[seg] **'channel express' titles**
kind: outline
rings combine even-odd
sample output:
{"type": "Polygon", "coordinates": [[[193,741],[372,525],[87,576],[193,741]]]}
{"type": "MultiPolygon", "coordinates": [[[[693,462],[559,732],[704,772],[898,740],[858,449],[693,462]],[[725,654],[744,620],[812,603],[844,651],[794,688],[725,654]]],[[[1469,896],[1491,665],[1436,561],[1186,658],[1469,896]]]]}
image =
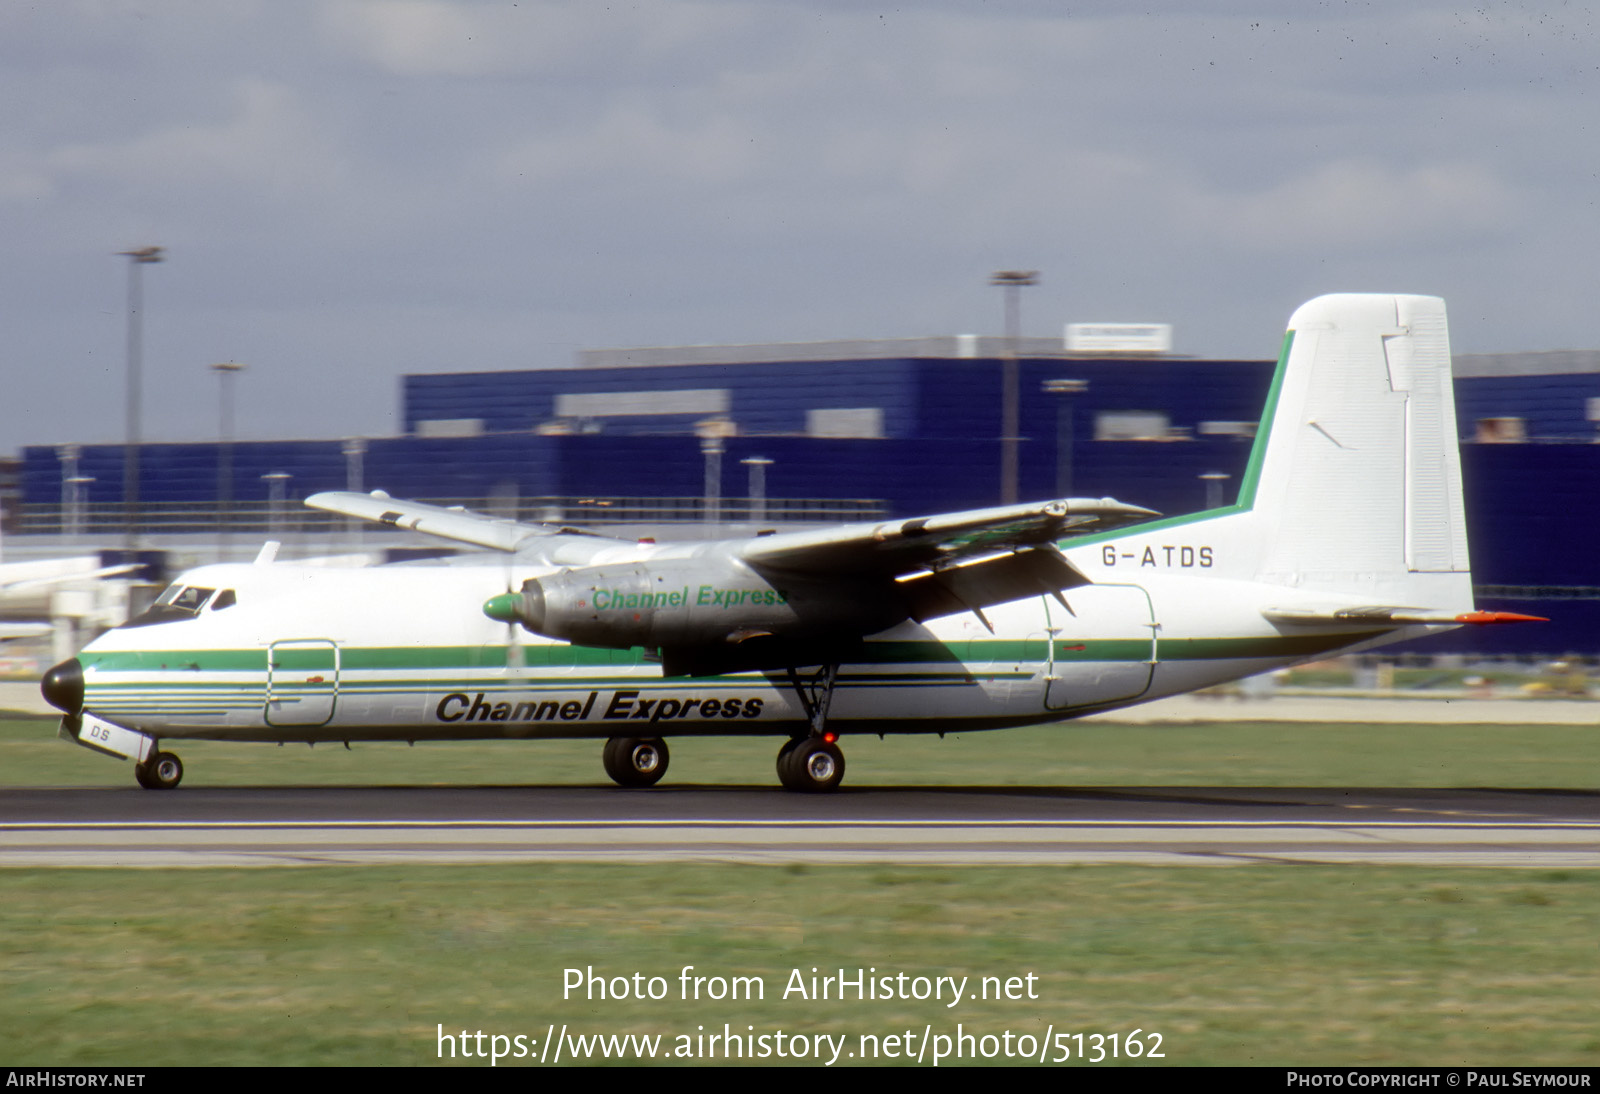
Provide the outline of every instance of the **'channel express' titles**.
{"type": "Polygon", "coordinates": [[[555,721],[627,720],[664,721],[676,718],[723,719],[756,719],[762,714],[763,698],[737,696],[706,698],[695,697],[643,699],[639,690],[620,690],[612,693],[604,704],[599,703],[600,691],[590,691],[585,698],[508,700],[490,701],[484,692],[472,694],[457,692],[444,696],[435,707],[435,719],[447,723],[471,722],[528,723],[555,721]]]}
{"type": "MultiPolygon", "coordinates": [[[[723,588],[703,583],[692,596],[688,586],[668,591],[649,591],[643,592],[596,588],[592,595],[592,607],[596,610],[634,610],[689,606],[727,609],[750,605],[780,605],[788,603],[789,595],[786,591],[770,588],[723,588]]],[[[586,607],[580,600],[576,607],[586,607]]]]}

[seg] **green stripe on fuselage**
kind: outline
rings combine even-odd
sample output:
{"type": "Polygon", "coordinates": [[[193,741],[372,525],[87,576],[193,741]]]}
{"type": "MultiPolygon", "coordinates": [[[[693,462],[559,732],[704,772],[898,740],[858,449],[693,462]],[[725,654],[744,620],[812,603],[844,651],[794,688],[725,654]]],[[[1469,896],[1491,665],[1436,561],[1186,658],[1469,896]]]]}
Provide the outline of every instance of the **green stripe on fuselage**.
{"type": "MultiPolygon", "coordinates": [[[[475,670],[502,671],[506,669],[505,647],[469,647],[341,648],[341,690],[383,686],[384,681],[351,679],[345,674],[388,671],[432,673],[431,677],[393,682],[405,687],[456,686],[474,678],[442,679],[442,674],[475,670]]],[[[1155,644],[1159,661],[1183,661],[1306,657],[1377,637],[1387,631],[1379,629],[1351,633],[1241,637],[1160,637],[1155,644]]],[[[945,669],[1042,662],[1048,653],[1041,637],[1024,640],[969,640],[964,658],[942,642],[868,642],[863,656],[850,664],[920,666],[945,669]]],[[[164,652],[106,652],[86,658],[86,665],[98,674],[123,673],[133,674],[266,673],[265,650],[196,650],[164,652]]],[[[541,646],[524,649],[526,668],[607,668],[650,665],[638,651],[615,651],[565,646],[541,646]],[[631,655],[636,659],[612,661],[611,654],[631,655]],[[537,649],[546,655],[538,661],[527,655],[537,649]]],[[[1150,660],[1151,640],[1144,638],[1084,640],[1057,639],[1054,660],[1061,663],[1110,662],[1141,662],[1150,660]]],[[[194,686],[231,686],[194,675],[194,686]]],[[[638,676],[618,676],[617,684],[639,684],[638,676]]],[[[99,687],[118,687],[106,680],[99,687]]]]}

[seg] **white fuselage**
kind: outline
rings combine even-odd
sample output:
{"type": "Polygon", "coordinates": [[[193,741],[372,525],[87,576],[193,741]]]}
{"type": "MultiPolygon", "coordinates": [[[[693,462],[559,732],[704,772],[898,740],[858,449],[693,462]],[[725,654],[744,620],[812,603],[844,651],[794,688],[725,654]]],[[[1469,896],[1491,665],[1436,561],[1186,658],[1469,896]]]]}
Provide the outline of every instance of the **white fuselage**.
{"type": "MultiPolygon", "coordinates": [[[[483,615],[483,601],[537,572],[500,565],[387,567],[339,570],[281,565],[204,567],[180,578],[178,585],[201,591],[193,618],[113,629],[82,650],[86,712],[154,737],[286,741],[794,734],[807,724],[801,701],[782,670],[669,679],[644,651],[582,647],[538,637],[483,615]]],[[[1395,630],[1286,628],[1261,616],[1263,597],[1283,602],[1286,591],[1228,579],[1200,579],[1176,552],[1171,566],[1102,566],[1096,548],[1083,548],[1081,562],[1098,583],[1066,592],[1070,613],[1051,597],[1032,597],[985,610],[992,633],[974,613],[896,626],[866,640],[866,656],[842,665],[827,724],[838,732],[935,732],[1006,727],[1067,718],[1201,688],[1363,643],[1408,636],[1395,630]]]]}

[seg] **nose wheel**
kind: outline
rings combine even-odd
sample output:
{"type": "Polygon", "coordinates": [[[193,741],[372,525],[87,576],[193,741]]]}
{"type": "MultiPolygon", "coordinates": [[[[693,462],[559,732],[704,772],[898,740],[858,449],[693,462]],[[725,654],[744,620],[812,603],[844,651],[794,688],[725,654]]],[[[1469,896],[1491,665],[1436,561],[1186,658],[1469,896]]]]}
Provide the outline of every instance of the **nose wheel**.
{"type": "Polygon", "coordinates": [[[183,775],[183,764],[177,755],[169,752],[158,752],[150,757],[145,763],[135,765],[135,777],[141,787],[151,790],[168,790],[178,787],[183,775]]]}

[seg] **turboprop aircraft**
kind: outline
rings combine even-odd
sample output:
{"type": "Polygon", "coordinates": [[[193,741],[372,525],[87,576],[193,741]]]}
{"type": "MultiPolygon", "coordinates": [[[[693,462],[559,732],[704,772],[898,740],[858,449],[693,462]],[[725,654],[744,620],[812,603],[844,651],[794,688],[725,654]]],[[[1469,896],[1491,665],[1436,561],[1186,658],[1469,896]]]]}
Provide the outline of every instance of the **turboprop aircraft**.
{"type": "Polygon", "coordinates": [[[994,729],[1063,720],[1204,687],[1334,653],[1361,650],[1454,627],[1527,618],[1474,611],[1464,522],[1444,303],[1436,297],[1338,294],[1313,300],[1294,312],[1236,504],[1174,519],[1108,499],[1076,499],[696,543],[631,542],[568,527],[518,524],[382,495],[316,494],[309,505],[507,553],[507,565],[382,567],[337,572],[273,563],[203,567],[179,577],[150,611],[107,633],[46,674],[41,690],[64,713],[62,736],[134,763],[137,780],[149,789],[177,786],[183,765],[162,743],[187,738],[285,742],[588,737],[604,740],[604,769],[621,786],[651,786],[666,772],[670,736],[768,734],[782,739],[777,775],[790,790],[831,791],[844,775],[841,735],[994,729]]]}

